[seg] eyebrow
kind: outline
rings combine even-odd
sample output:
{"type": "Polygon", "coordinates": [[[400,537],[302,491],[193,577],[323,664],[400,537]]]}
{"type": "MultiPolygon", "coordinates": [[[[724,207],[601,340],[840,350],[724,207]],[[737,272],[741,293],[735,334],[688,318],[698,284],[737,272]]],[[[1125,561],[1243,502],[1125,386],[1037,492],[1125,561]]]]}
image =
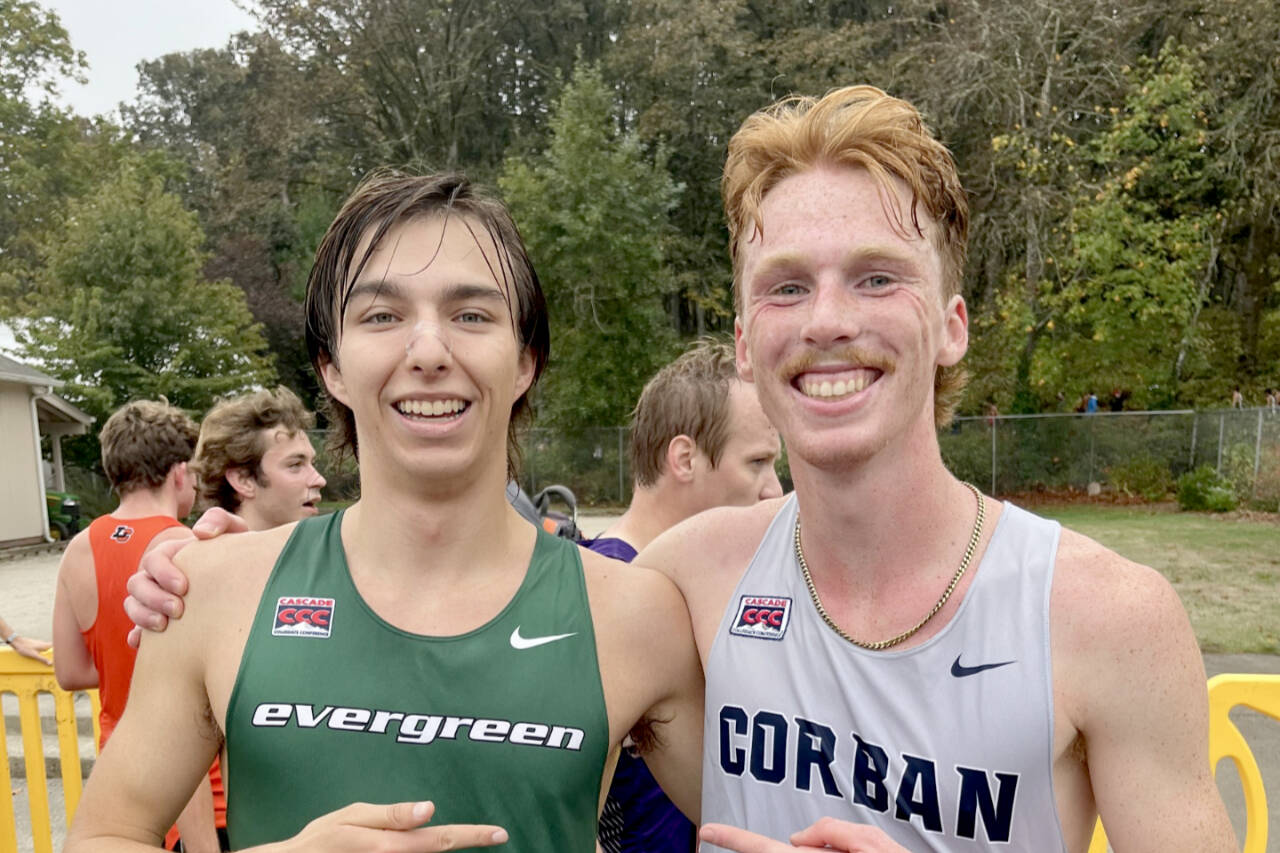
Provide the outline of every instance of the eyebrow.
{"type": "MultiPolygon", "coordinates": [[[[858,264],[882,264],[893,265],[914,264],[912,258],[904,252],[888,247],[871,246],[855,249],[845,253],[842,259],[842,266],[847,268],[858,264]]],[[[755,271],[753,277],[767,276],[786,270],[806,266],[806,253],[791,251],[784,251],[767,257],[755,271]]]]}
{"type": "MultiPolygon", "coordinates": [[[[361,281],[354,285],[348,293],[346,302],[348,307],[364,297],[375,298],[381,296],[394,300],[407,300],[406,290],[397,282],[389,279],[380,278],[361,281]]],[[[495,284],[457,283],[445,287],[441,300],[448,303],[480,299],[507,302],[503,293],[495,284]]]]}

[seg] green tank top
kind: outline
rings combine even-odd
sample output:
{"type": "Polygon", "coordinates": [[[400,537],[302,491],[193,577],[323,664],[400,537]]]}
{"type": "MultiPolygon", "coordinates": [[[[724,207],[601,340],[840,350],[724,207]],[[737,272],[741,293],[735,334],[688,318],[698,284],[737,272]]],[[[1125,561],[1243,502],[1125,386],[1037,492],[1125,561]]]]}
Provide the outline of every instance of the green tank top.
{"type": "Polygon", "coordinates": [[[228,827],[233,849],[287,839],[315,818],[354,802],[388,803],[431,799],[437,805],[432,825],[456,823],[500,824],[511,838],[501,849],[518,853],[594,850],[600,785],[608,747],[608,724],[581,561],[575,544],[539,531],[529,568],[518,592],[497,618],[472,632],[452,637],[427,637],[404,632],[383,621],[358,594],[350,575],[340,536],[342,512],[301,521],[279,556],[266,587],[241,660],[226,716],[228,827]]]}

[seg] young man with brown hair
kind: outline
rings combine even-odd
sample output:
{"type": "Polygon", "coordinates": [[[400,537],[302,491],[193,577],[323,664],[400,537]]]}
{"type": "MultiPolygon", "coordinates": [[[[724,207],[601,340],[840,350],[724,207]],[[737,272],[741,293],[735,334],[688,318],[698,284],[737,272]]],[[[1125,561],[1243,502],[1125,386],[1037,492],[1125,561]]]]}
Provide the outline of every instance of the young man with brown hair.
{"type": "Polygon", "coordinates": [[[306,295],[308,346],[333,406],[337,434],[359,455],[362,498],[344,512],[184,549],[178,563],[191,580],[187,615],[142,644],[130,706],[87,788],[67,843],[69,851],[143,850],[155,840],[214,754],[223,749],[231,839],[236,849],[270,844],[272,850],[453,849],[511,842],[518,850],[592,850],[606,770],[625,734],[641,720],[664,721],[665,748],[651,762],[678,802],[696,816],[702,679],[680,594],[665,577],[592,554],[528,525],[507,503],[504,487],[516,461],[512,431],[549,351],[541,288],[506,209],[458,177],[382,174],[363,183],[346,203],[319,248],[306,295]],[[178,730],[188,720],[204,721],[195,733],[178,730]]]}
{"type": "Polygon", "coordinates": [[[314,515],[326,480],[314,467],[316,453],[305,431],[314,426],[314,418],[294,392],[282,386],[272,390],[261,389],[218,402],[204,417],[191,467],[198,479],[198,505],[202,508],[218,506],[243,518],[249,530],[264,530],[314,515]]]}
{"type": "MultiPolygon", "coordinates": [[[[150,543],[187,532],[178,520],[190,513],[195,497],[195,479],[188,466],[197,437],[197,427],[184,412],[161,401],[132,401],[109,417],[100,434],[103,468],[121,503],[111,514],[99,517],[70,541],[60,563],[54,604],[55,677],[66,691],[98,687],[102,707],[100,717],[100,747],[106,747],[125,709],[137,653],[125,643],[131,624],[123,609],[127,581],[150,543]]],[[[171,845],[180,831],[188,851],[217,850],[212,799],[199,796],[191,801],[166,841],[171,845]]]]}

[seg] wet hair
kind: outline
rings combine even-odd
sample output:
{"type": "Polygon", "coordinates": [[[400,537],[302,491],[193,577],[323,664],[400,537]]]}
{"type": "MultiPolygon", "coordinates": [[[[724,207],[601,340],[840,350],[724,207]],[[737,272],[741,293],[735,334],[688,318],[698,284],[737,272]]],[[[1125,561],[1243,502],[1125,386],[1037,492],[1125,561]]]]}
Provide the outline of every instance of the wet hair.
{"type": "Polygon", "coordinates": [[[728,400],[732,382],[738,381],[734,350],[729,343],[705,337],[697,341],[679,357],[664,367],[647,382],[632,413],[630,439],[630,462],[636,485],[643,487],[655,485],[665,470],[667,449],[672,439],[680,435],[687,435],[709,459],[713,467],[718,465],[730,432],[728,400]]]}
{"type": "Polygon", "coordinates": [[[281,430],[291,437],[314,426],[314,418],[294,392],[282,385],[273,390],[262,389],[220,401],[208,412],[202,422],[191,468],[198,478],[197,497],[201,508],[218,506],[235,513],[241,505],[241,497],[226,477],[228,470],[246,468],[256,480],[263,483],[261,461],[268,447],[266,434],[281,430]]]}
{"type": "Polygon", "coordinates": [[[197,439],[198,429],[194,421],[181,410],[164,401],[138,400],[126,404],[109,417],[99,434],[104,472],[120,498],[137,490],[160,488],[173,466],[190,461],[197,439]]]}
{"type": "MultiPolygon", "coordinates": [[[[479,244],[478,230],[488,234],[498,252],[483,251],[496,281],[503,283],[509,310],[520,346],[528,351],[533,360],[533,379],[528,390],[512,405],[507,444],[508,474],[514,476],[521,460],[517,432],[530,415],[529,396],[547,362],[551,345],[544,294],[516,225],[504,204],[483,192],[460,174],[414,175],[388,169],[370,175],[351,194],[322,238],[307,284],[305,303],[306,324],[305,337],[311,362],[319,375],[322,363],[335,362],[342,319],[352,291],[370,257],[393,227],[412,219],[457,216],[479,244]],[[363,252],[356,256],[365,241],[363,252]]],[[[326,393],[324,407],[331,425],[329,446],[338,458],[348,452],[359,457],[354,415],[346,406],[326,393]]]]}
{"type": "MultiPolygon", "coordinates": [[[[735,306],[742,308],[741,254],[744,245],[764,230],[760,207],[768,191],[790,175],[825,166],[864,169],[881,188],[881,200],[890,219],[901,234],[929,239],[942,260],[942,299],[960,293],[966,256],[969,216],[967,199],[949,150],[931,134],[915,107],[870,85],[837,88],[820,99],[795,96],[785,98],[749,116],[731,139],[722,180],[722,192],[730,237],[730,252],[734,268],[735,306]],[[894,182],[905,184],[911,196],[908,210],[903,211],[894,182]],[[918,216],[921,206],[934,224],[926,231],[918,216]]],[[[949,423],[968,377],[962,366],[956,365],[938,368],[935,374],[935,423],[940,427],[949,423]]]]}

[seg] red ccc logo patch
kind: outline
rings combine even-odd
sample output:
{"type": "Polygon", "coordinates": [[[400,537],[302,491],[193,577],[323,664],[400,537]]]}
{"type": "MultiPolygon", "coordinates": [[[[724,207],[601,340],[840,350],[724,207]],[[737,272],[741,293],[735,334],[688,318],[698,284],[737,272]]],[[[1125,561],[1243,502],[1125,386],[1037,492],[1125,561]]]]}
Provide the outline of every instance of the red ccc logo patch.
{"type": "Polygon", "coordinates": [[[321,598],[301,596],[286,596],[278,598],[272,632],[274,636],[330,637],[335,600],[331,598],[321,598]]]}
{"type": "Polygon", "coordinates": [[[792,599],[788,597],[766,596],[744,596],[741,599],[730,633],[735,635],[775,640],[782,640],[788,626],[792,599]]]}

